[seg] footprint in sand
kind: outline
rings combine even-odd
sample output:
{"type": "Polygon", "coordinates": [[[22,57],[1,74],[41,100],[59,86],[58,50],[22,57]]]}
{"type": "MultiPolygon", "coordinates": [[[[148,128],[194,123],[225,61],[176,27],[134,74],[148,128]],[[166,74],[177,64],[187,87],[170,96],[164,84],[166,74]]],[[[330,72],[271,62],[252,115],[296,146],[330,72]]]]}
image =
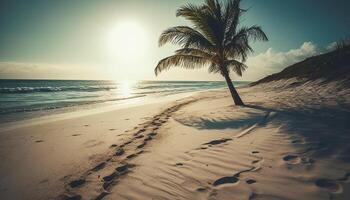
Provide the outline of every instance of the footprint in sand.
{"type": "Polygon", "coordinates": [[[136,153],[131,154],[126,157],[127,159],[131,159],[137,157],[135,156],[139,155],[145,151],[141,150],[136,153]]]}
{"type": "Polygon", "coordinates": [[[250,163],[255,164],[256,164],[262,161],[263,159],[264,158],[260,158],[262,159],[254,160],[250,163]]]}
{"type": "Polygon", "coordinates": [[[82,196],[80,195],[71,195],[73,196],[67,195],[62,195],[61,198],[58,199],[71,200],[81,200],[82,198],[82,196]]]}
{"type": "Polygon", "coordinates": [[[82,185],[86,182],[84,179],[80,179],[72,181],[69,183],[69,184],[71,188],[75,188],[82,185]]]}
{"type": "Polygon", "coordinates": [[[115,156],[120,156],[124,154],[125,153],[124,149],[120,148],[116,150],[115,156]]]}
{"type": "Polygon", "coordinates": [[[231,176],[223,177],[217,180],[211,185],[216,186],[217,186],[225,184],[230,184],[237,183],[239,181],[238,177],[234,175],[235,176],[231,176]]]}
{"type": "Polygon", "coordinates": [[[135,165],[130,164],[126,163],[120,166],[115,169],[116,171],[122,174],[126,172],[131,168],[135,167],[135,165]]]}
{"type": "Polygon", "coordinates": [[[139,135],[135,137],[135,139],[139,139],[144,137],[144,135],[139,135]]]}
{"type": "Polygon", "coordinates": [[[342,188],[341,184],[340,184],[335,181],[327,179],[319,179],[315,181],[315,185],[320,188],[325,189],[332,193],[338,193],[342,192],[342,188]]]}
{"type": "Polygon", "coordinates": [[[118,172],[114,172],[109,175],[103,177],[103,181],[105,182],[109,182],[118,178],[119,177],[119,173],[118,172]]]}
{"type": "Polygon", "coordinates": [[[155,132],[153,132],[147,135],[151,136],[156,136],[158,134],[155,132]]]}
{"type": "Polygon", "coordinates": [[[144,141],[143,143],[137,146],[138,150],[140,148],[142,148],[148,143],[144,141]]]}
{"type": "Polygon", "coordinates": [[[126,157],[127,159],[131,159],[137,156],[135,155],[137,154],[131,154],[126,157]]]}
{"type": "Polygon", "coordinates": [[[217,179],[217,180],[211,185],[216,186],[224,184],[230,184],[237,183],[239,180],[240,175],[243,173],[256,171],[260,169],[260,167],[251,167],[251,168],[243,170],[231,176],[228,176],[217,179]]]}
{"type": "Polygon", "coordinates": [[[152,122],[151,124],[155,126],[161,126],[163,124],[159,122],[152,122]]]}
{"type": "Polygon", "coordinates": [[[205,145],[219,145],[220,144],[228,142],[226,141],[230,141],[233,139],[227,138],[223,138],[225,139],[213,140],[212,141],[202,144],[205,145]]]}
{"type": "Polygon", "coordinates": [[[144,129],[141,129],[134,134],[135,136],[140,134],[141,133],[146,131],[146,129],[142,128],[144,129]]]}
{"type": "Polygon", "coordinates": [[[199,192],[206,192],[208,190],[206,188],[202,187],[195,189],[199,192]]]}
{"type": "MultiPolygon", "coordinates": [[[[121,176],[127,173],[129,169],[129,168],[134,167],[134,165],[130,165],[126,163],[120,166],[115,169],[115,172],[111,173],[111,174],[104,177],[103,178],[103,187],[106,191],[112,184],[113,186],[113,182],[119,178],[121,176]]],[[[104,197],[106,195],[100,194],[104,197]]]]}
{"type": "Polygon", "coordinates": [[[124,147],[129,144],[133,142],[131,140],[127,142],[126,142],[119,146],[122,147],[120,148],[124,147]]]}
{"type": "Polygon", "coordinates": [[[287,155],[283,157],[283,160],[288,164],[297,164],[301,163],[301,160],[299,156],[295,155],[287,155]]]}
{"type": "Polygon", "coordinates": [[[246,183],[249,184],[253,184],[257,182],[257,181],[253,179],[250,179],[246,180],[246,183]]]}
{"type": "Polygon", "coordinates": [[[102,169],[106,166],[106,162],[103,162],[99,164],[92,169],[92,171],[95,171],[96,172],[102,169]]]}

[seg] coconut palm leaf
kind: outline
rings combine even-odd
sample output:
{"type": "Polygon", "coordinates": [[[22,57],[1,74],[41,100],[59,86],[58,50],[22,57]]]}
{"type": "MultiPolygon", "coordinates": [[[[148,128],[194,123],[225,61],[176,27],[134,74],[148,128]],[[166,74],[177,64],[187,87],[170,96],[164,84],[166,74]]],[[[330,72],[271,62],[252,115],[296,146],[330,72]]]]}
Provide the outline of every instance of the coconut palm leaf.
{"type": "Polygon", "coordinates": [[[212,63],[208,68],[208,72],[210,73],[214,73],[214,74],[218,73],[222,72],[221,71],[218,65],[214,63],[212,63]]]}
{"type": "Polygon", "coordinates": [[[215,56],[216,55],[209,52],[203,50],[192,48],[181,48],[183,49],[179,49],[175,51],[175,54],[180,55],[190,55],[199,56],[207,58],[211,58],[215,56]]]}
{"type": "Polygon", "coordinates": [[[160,37],[158,42],[160,47],[167,43],[171,43],[179,45],[183,47],[184,48],[194,47],[194,48],[210,50],[212,51],[214,47],[212,43],[205,38],[201,33],[194,29],[190,27],[186,26],[178,26],[167,29],[163,32],[160,37]]]}
{"type": "Polygon", "coordinates": [[[188,55],[174,55],[165,58],[159,61],[159,62],[155,69],[155,74],[157,75],[161,72],[167,70],[173,66],[180,67],[187,69],[195,69],[202,68],[211,63],[210,59],[198,56],[188,55]]]}
{"type": "Polygon", "coordinates": [[[183,17],[193,23],[195,29],[201,32],[210,43],[214,45],[217,45],[219,41],[217,37],[216,36],[216,32],[214,23],[213,16],[210,15],[206,7],[202,6],[196,6],[192,4],[188,4],[178,9],[177,12],[176,16],[180,16],[183,17]]]}
{"type": "Polygon", "coordinates": [[[228,60],[224,62],[227,67],[227,68],[230,72],[231,70],[235,72],[237,75],[242,76],[243,72],[248,68],[245,64],[235,60],[228,60]]]}

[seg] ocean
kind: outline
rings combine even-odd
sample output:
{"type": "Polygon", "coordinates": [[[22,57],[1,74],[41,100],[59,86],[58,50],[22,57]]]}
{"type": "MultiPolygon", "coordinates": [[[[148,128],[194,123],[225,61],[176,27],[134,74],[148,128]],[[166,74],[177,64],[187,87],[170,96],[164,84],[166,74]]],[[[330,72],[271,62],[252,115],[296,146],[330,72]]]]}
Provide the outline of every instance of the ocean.
{"type": "MultiPolygon", "coordinates": [[[[36,113],[46,113],[59,110],[63,108],[73,108],[82,105],[90,105],[109,102],[115,104],[133,99],[155,96],[169,95],[181,93],[226,87],[226,83],[222,81],[149,81],[127,82],[123,82],[100,80],[102,81],[94,80],[0,80],[0,123],[4,123],[23,119],[36,113]]],[[[249,82],[234,82],[236,86],[242,86],[249,82]]]]}

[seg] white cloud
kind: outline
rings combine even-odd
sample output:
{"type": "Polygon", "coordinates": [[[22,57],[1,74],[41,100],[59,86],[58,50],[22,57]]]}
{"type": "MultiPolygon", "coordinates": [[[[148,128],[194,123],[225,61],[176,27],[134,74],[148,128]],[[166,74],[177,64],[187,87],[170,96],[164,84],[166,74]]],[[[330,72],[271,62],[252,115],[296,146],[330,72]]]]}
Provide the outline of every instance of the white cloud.
{"type": "Polygon", "coordinates": [[[246,63],[249,68],[243,76],[250,80],[256,80],[264,77],[273,73],[279,72],[284,68],[288,66],[301,61],[307,58],[318,54],[321,52],[316,45],[311,42],[304,42],[300,47],[296,49],[292,49],[286,52],[276,52],[271,48],[267,49],[267,51],[254,56],[249,57],[246,63]]]}

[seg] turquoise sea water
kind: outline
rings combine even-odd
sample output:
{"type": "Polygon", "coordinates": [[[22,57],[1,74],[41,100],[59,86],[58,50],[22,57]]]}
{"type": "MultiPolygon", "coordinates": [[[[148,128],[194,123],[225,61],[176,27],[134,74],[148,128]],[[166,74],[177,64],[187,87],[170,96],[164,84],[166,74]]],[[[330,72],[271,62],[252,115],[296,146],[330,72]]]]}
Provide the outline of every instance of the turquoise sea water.
{"type": "MultiPolygon", "coordinates": [[[[87,80],[0,80],[0,118],[1,122],[7,122],[21,118],[21,115],[36,112],[43,111],[56,110],[61,108],[70,107],[81,105],[93,104],[107,102],[114,102],[116,103],[130,99],[140,98],[153,95],[168,95],[186,92],[196,91],[219,88],[226,87],[226,83],[221,81],[150,81],[128,82],[105,81],[87,80]]],[[[235,82],[236,87],[246,84],[248,82],[235,82]]]]}

